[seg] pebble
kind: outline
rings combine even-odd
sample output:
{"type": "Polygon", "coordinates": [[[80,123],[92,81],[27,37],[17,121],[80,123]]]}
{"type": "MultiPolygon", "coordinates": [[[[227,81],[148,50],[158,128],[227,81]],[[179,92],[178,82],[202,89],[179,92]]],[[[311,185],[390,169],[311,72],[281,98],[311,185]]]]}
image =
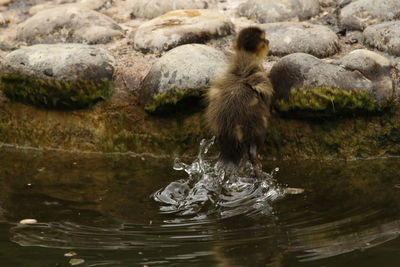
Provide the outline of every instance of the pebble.
{"type": "Polygon", "coordinates": [[[24,219],[22,220],[18,223],[27,225],[30,224],[36,224],[38,221],[35,219],[24,219]]]}
{"type": "Polygon", "coordinates": [[[72,266],[76,266],[84,263],[86,261],[83,259],[71,259],[69,262],[70,265],[72,266]]]}

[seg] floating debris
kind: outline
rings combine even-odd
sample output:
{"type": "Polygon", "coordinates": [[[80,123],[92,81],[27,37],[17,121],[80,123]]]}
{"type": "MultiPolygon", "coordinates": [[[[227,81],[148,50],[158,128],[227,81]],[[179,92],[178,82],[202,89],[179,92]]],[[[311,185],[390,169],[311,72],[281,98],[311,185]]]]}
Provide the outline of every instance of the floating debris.
{"type": "Polygon", "coordinates": [[[284,194],[289,194],[293,195],[300,194],[304,193],[304,189],[300,188],[293,188],[287,187],[289,188],[286,188],[283,190],[284,194]]]}
{"type": "Polygon", "coordinates": [[[38,221],[35,219],[24,219],[19,222],[21,224],[36,224],[38,221]]]}
{"type": "Polygon", "coordinates": [[[73,251],[71,251],[69,252],[64,254],[65,257],[72,257],[77,255],[77,253],[73,251]]]}
{"type": "Polygon", "coordinates": [[[82,264],[85,262],[84,259],[71,259],[69,262],[70,265],[74,266],[82,264]]]}

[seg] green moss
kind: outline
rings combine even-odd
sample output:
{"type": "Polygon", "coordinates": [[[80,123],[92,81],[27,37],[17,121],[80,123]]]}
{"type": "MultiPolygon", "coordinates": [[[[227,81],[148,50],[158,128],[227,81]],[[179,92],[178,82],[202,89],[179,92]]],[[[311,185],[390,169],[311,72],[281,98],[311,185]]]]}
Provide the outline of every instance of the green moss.
{"type": "Polygon", "coordinates": [[[318,87],[316,88],[292,90],[290,93],[289,100],[278,100],[276,104],[277,110],[282,113],[289,113],[302,116],[330,116],[350,114],[364,114],[377,113],[382,111],[385,105],[377,102],[375,98],[366,92],[358,90],[352,90],[352,91],[341,89],[335,89],[328,87],[318,87]]]}
{"type": "Polygon", "coordinates": [[[9,74],[0,75],[0,90],[2,90],[6,96],[12,100],[47,108],[66,109],[79,109],[89,107],[102,100],[106,100],[111,96],[113,89],[113,83],[108,80],[103,80],[99,82],[96,82],[80,80],[75,82],[47,80],[24,76],[9,74]]]}
{"type": "Polygon", "coordinates": [[[201,97],[201,90],[188,89],[184,90],[174,89],[167,92],[160,93],[153,96],[151,101],[145,105],[145,110],[150,113],[160,115],[167,115],[182,111],[186,112],[190,112],[198,110],[199,104],[201,97]]]}

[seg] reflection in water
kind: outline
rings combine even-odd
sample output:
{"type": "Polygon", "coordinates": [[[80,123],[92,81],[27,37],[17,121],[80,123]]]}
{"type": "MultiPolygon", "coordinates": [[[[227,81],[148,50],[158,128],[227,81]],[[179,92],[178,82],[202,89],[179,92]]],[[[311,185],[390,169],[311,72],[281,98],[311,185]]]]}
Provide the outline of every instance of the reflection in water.
{"type": "Polygon", "coordinates": [[[69,259],[63,255],[71,250],[77,253],[77,257],[85,260],[84,266],[329,266],[375,266],[383,261],[385,266],[397,266],[400,256],[399,244],[400,222],[400,190],[394,186],[400,183],[400,161],[394,159],[345,162],[264,162],[265,170],[275,170],[265,176],[265,181],[258,183],[251,180],[251,167],[247,166],[237,172],[224,174],[210,151],[212,142],[203,142],[198,156],[189,165],[176,160],[172,171],[170,159],[143,159],[120,155],[81,155],[56,152],[24,152],[7,149],[0,152],[0,246],[3,251],[2,266],[55,266],[68,266],[69,259]],[[305,193],[298,195],[283,195],[283,186],[278,186],[275,181],[293,187],[305,188],[305,193]],[[35,218],[40,222],[33,225],[23,225],[15,223],[26,218],[35,218]]]}
{"type": "Polygon", "coordinates": [[[363,250],[374,247],[399,237],[400,231],[400,220],[391,221],[386,223],[382,222],[378,224],[366,225],[368,226],[355,232],[351,227],[363,225],[367,221],[379,220],[383,216],[379,212],[375,211],[356,215],[345,219],[324,224],[291,230],[294,239],[294,251],[304,251],[305,253],[299,257],[300,261],[312,261],[322,259],[339,255],[357,250],[363,250]]]}

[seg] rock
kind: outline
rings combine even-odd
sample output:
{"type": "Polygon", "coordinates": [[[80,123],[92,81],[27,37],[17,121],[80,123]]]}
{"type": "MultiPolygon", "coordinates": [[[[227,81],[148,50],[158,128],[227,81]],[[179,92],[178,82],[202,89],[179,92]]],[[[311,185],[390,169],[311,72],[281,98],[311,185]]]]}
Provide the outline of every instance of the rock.
{"type": "Polygon", "coordinates": [[[267,23],[260,26],[266,31],[267,38],[270,42],[270,53],[273,55],[281,56],[293,53],[300,52],[311,54],[318,57],[326,57],[335,54],[339,49],[339,40],[336,34],[326,26],[312,24],[304,22],[280,22],[276,23],[267,23]]]}
{"type": "Polygon", "coordinates": [[[8,4],[13,0],[0,0],[0,6],[7,5],[8,4]]]}
{"type": "Polygon", "coordinates": [[[181,9],[205,9],[209,7],[208,1],[204,0],[130,0],[132,7],[132,14],[134,17],[151,19],[162,15],[170,11],[181,9]]]}
{"type": "Polygon", "coordinates": [[[64,256],[67,257],[73,257],[77,255],[77,253],[73,251],[72,251],[65,253],[64,256]]]}
{"type": "Polygon", "coordinates": [[[142,24],[137,30],[134,37],[134,45],[135,49],[145,52],[167,50],[183,44],[192,43],[202,43],[209,40],[209,39],[227,35],[233,32],[233,25],[230,19],[217,11],[213,10],[182,10],[172,11],[165,14],[152,20],[142,24]]]}
{"type": "MultiPolygon", "coordinates": [[[[56,7],[62,4],[75,2],[72,0],[62,0],[60,1],[55,2],[57,3],[52,2],[48,2],[41,4],[36,5],[32,7],[28,10],[30,15],[34,15],[39,12],[48,9],[56,7]]],[[[81,8],[85,8],[93,10],[95,10],[99,9],[107,3],[107,0],[81,0],[75,4],[73,5],[81,8]]]]}
{"type": "Polygon", "coordinates": [[[392,22],[387,22],[375,25],[372,25],[366,28],[363,34],[365,43],[382,51],[387,52],[391,54],[396,56],[400,56],[400,21],[394,21],[392,22]]]}
{"type": "Polygon", "coordinates": [[[2,14],[0,12],[0,27],[4,25],[6,25],[6,20],[2,14]]]}
{"type": "Polygon", "coordinates": [[[51,45],[36,45],[19,49],[10,53],[4,58],[4,62],[0,71],[0,86],[5,95],[11,99],[43,107],[54,108],[69,109],[82,108],[90,106],[101,100],[107,99],[112,94],[112,82],[114,58],[104,49],[81,44],[55,44],[51,45]]]}
{"type": "Polygon", "coordinates": [[[123,37],[123,29],[110,18],[98,12],[74,5],[63,5],[61,6],[45,10],[38,13],[24,22],[18,25],[17,32],[17,40],[24,41],[29,44],[46,43],[58,43],[62,42],[73,43],[83,43],[94,44],[107,43],[115,39],[123,37]]]}
{"type": "Polygon", "coordinates": [[[76,266],[84,263],[86,261],[83,259],[71,259],[69,262],[70,265],[72,266],[76,266]]]}
{"type": "Polygon", "coordinates": [[[199,97],[201,93],[201,89],[208,87],[213,80],[224,73],[228,59],[224,53],[211,47],[200,44],[188,44],[172,49],[154,63],[149,72],[143,81],[139,92],[141,105],[148,111],[154,113],[161,113],[168,108],[174,107],[179,102],[186,98],[195,97],[199,97]]]}
{"type": "Polygon", "coordinates": [[[364,50],[357,50],[331,64],[327,63],[313,56],[302,53],[296,53],[284,57],[273,66],[269,75],[275,91],[277,109],[282,112],[302,116],[331,116],[341,114],[372,113],[379,112],[391,101],[394,95],[394,89],[390,77],[391,63],[385,58],[373,52],[364,50]]]}
{"type": "Polygon", "coordinates": [[[36,224],[38,221],[35,219],[24,219],[19,222],[21,224],[26,224],[24,225],[31,224],[36,224]]]}
{"type": "Polygon", "coordinates": [[[39,12],[44,10],[56,7],[62,4],[66,4],[75,2],[75,0],[56,0],[58,1],[45,2],[41,4],[37,4],[32,6],[29,10],[29,14],[32,15],[34,15],[39,12]]]}
{"type": "Polygon", "coordinates": [[[246,2],[240,5],[238,11],[241,16],[245,16],[249,18],[257,21],[261,23],[277,22],[281,21],[294,20],[305,20],[309,18],[318,14],[320,10],[319,0],[283,0],[279,1],[273,0],[247,0],[246,2]]]}
{"type": "Polygon", "coordinates": [[[369,0],[356,0],[358,1],[353,1],[342,9],[339,16],[340,21],[341,25],[344,29],[351,30],[362,30],[370,25],[375,24],[382,22],[391,20],[398,19],[400,15],[400,1],[396,0],[387,0],[383,1],[369,0]]]}
{"type": "Polygon", "coordinates": [[[77,4],[82,7],[94,10],[97,10],[101,8],[107,4],[108,0],[80,0],[77,4]]]}
{"type": "Polygon", "coordinates": [[[320,6],[323,7],[327,7],[336,6],[337,4],[337,0],[319,0],[320,6]]]}

